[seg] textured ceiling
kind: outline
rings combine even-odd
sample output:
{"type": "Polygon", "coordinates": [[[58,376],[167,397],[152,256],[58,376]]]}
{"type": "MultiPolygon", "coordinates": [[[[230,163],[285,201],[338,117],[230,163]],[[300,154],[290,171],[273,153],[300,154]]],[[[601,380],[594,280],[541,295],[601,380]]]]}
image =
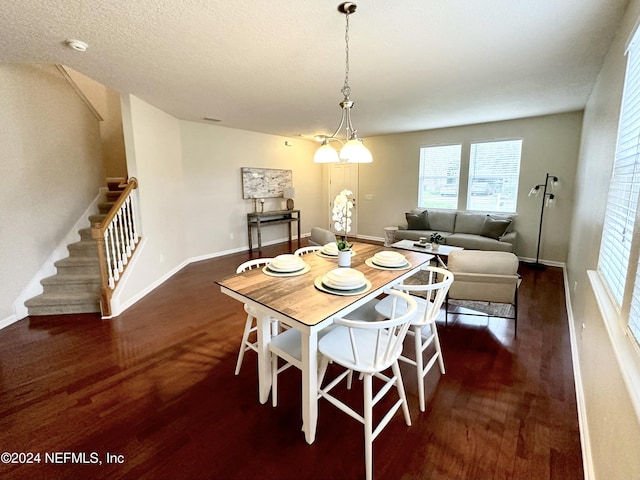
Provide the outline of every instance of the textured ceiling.
{"type": "MultiPolygon", "coordinates": [[[[209,117],[222,120],[216,125],[288,136],[330,133],[337,127],[344,74],[344,16],[337,11],[339,1],[315,0],[63,0],[17,0],[3,3],[0,13],[0,62],[65,64],[120,92],[131,93],[178,118],[196,121],[209,117]],[[65,46],[65,39],[81,39],[90,47],[82,54],[65,46]]],[[[350,17],[350,82],[355,103],[352,120],[361,137],[570,111],[583,109],[628,0],[359,0],[357,12],[350,17]]]]}

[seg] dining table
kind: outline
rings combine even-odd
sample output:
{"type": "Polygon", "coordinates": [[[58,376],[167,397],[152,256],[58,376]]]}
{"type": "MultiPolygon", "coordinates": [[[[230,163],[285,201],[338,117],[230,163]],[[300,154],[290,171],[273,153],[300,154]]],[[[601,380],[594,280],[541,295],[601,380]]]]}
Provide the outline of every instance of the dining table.
{"type": "Polygon", "coordinates": [[[318,410],[317,402],[318,360],[318,336],[321,331],[333,324],[334,319],[344,317],[425,267],[434,258],[431,254],[409,251],[401,251],[406,259],[406,266],[389,268],[371,262],[375,254],[384,250],[399,251],[381,245],[361,242],[353,242],[352,250],[351,267],[361,272],[367,281],[365,288],[355,292],[338,292],[323,288],[320,280],[329,272],[338,268],[337,259],[319,251],[308,253],[300,258],[308,265],[300,274],[279,274],[259,268],[232,275],[216,283],[220,286],[221,292],[253,308],[257,312],[257,328],[259,402],[267,403],[272,384],[271,371],[271,357],[268,346],[272,334],[271,323],[274,318],[283,324],[301,331],[302,367],[302,426],[307,444],[315,442],[318,410]]]}

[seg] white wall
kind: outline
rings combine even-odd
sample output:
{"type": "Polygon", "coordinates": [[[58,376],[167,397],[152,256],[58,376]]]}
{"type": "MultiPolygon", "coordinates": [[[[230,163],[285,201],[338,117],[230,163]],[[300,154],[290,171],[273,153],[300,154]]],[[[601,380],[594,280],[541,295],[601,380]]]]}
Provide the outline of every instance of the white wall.
{"type": "MultiPolygon", "coordinates": [[[[114,315],[136,301],[188,262],[248,248],[246,213],[252,211],[252,201],[242,199],[240,167],[262,167],[291,169],[296,190],[295,204],[302,214],[301,234],[305,234],[323,218],[322,185],[322,168],[312,162],[317,143],[179,120],[131,95],[123,98],[122,107],[129,174],[137,178],[142,241],[131,270],[126,272],[115,294],[114,315]],[[292,144],[286,147],[285,140],[292,144]]],[[[263,244],[287,238],[287,225],[280,225],[263,229],[263,244]]],[[[280,199],[267,199],[265,210],[282,208],[284,201],[280,199]]]]}
{"type": "Polygon", "coordinates": [[[577,349],[587,415],[588,439],[591,447],[594,478],[607,480],[640,478],[640,423],[631,403],[612,344],[598,309],[592,289],[587,279],[587,271],[596,268],[609,181],[614,159],[617,130],[626,63],[625,46],[640,15],[640,1],[632,0],[627,8],[624,21],[611,47],[585,110],[581,150],[575,183],[575,206],[573,215],[568,266],[568,281],[572,291],[571,297],[575,331],[580,333],[577,340],[577,349]]]}
{"type": "Polygon", "coordinates": [[[104,177],[115,177],[126,178],[127,174],[121,110],[119,93],[104,85],[70,68],[65,66],[64,69],[103,119],[100,123],[104,171],[104,177]]]}
{"type": "MultiPolygon", "coordinates": [[[[189,255],[195,257],[248,246],[246,213],[253,211],[253,201],[242,199],[241,167],[291,169],[293,184],[296,189],[295,208],[301,210],[301,233],[306,233],[321,221],[322,170],[320,165],[314,164],[312,158],[318,143],[198,123],[181,121],[182,150],[186,196],[185,213],[187,220],[189,255]],[[285,146],[285,140],[292,145],[285,146]]],[[[262,231],[263,243],[285,238],[288,234],[287,225],[266,227],[262,231]]],[[[284,208],[284,199],[266,199],[265,211],[284,208]]],[[[254,248],[258,239],[254,230],[254,248]]],[[[295,236],[297,226],[293,224],[295,236]]]]}
{"type": "MultiPolygon", "coordinates": [[[[563,263],[567,260],[575,174],[579,148],[582,118],[581,111],[561,114],[450,128],[367,138],[366,144],[374,156],[374,163],[361,165],[359,185],[359,234],[383,237],[383,227],[406,223],[404,214],[417,206],[420,146],[463,143],[463,159],[468,156],[470,142],[495,139],[522,138],[523,142],[520,179],[515,227],[518,232],[516,255],[527,258],[535,258],[542,197],[527,197],[532,185],[544,182],[547,171],[561,178],[562,189],[556,192],[556,207],[545,210],[543,233],[540,256],[542,260],[563,263]],[[373,195],[373,200],[364,200],[367,194],[373,195]]],[[[467,192],[461,191],[461,209],[465,209],[467,192]]],[[[467,176],[467,170],[462,170],[460,176],[467,176]]]]}
{"type": "Polygon", "coordinates": [[[181,153],[180,122],[174,117],[144,102],[133,95],[123,97],[122,104],[123,116],[127,118],[124,133],[127,150],[127,161],[130,174],[137,178],[139,186],[137,190],[139,217],[139,229],[142,239],[134,257],[134,264],[126,272],[116,292],[114,314],[118,311],[117,302],[129,302],[148,290],[150,286],[183,263],[187,257],[187,243],[186,220],[184,215],[185,195],[181,153]]]}
{"type": "Polygon", "coordinates": [[[5,65],[0,65],[0,144],[3,150],[0,156],[0,262],[0,320],[14,315],[12,304],[96,197],[99,189],[104,183],[99,125],[97,120],[56,68],[52,65],[5,65]]]}

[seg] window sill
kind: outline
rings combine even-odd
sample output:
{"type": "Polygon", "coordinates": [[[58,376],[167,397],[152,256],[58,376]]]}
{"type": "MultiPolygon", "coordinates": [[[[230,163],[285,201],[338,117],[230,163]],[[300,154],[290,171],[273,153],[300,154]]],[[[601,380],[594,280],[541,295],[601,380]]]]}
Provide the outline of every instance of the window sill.
{"type": "Polygon", "coordinates": [[[629,338],[630,334],[621,320],[615,307],[600,277],[596,271],[589,270],[587,273],[604,323],[611,342],[613,351],[638,420],[640,421],[640,355],[633,339],[629,338]]]}

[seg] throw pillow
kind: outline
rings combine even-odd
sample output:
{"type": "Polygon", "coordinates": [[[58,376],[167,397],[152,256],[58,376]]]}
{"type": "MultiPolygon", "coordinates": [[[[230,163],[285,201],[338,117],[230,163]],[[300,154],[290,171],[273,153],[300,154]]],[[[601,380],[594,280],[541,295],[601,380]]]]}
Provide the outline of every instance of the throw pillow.
{"type": "Polygon", "coordinates": [[[407,222],[407,229],[412,230],[429,230],[428,215],[427,210],[420,212],[407,212],[405,215],[407,222]]]}
{"type": "Polygon", "coordinates": [[[484,236],[498,240],[502,237],[511,223],[511,219],[497,218],[490,215],[487,215],[482,226],[480,234],[482,236],[484,236]]]}
{"type": "Polygon", "coordinates": [[[456,219],[456,211],[432,210],[429,213],[429,220],[430,230],[441,232],[446,232],[453,233],[456,219]]]}
{"type": "Polygon", "coordinates": [[[456,216],[455,224],[454,233],[461,233],[472,234],[479,235],[484,222],[485,215],[478,213],[472,213],[458,212],[456,216]]]}

